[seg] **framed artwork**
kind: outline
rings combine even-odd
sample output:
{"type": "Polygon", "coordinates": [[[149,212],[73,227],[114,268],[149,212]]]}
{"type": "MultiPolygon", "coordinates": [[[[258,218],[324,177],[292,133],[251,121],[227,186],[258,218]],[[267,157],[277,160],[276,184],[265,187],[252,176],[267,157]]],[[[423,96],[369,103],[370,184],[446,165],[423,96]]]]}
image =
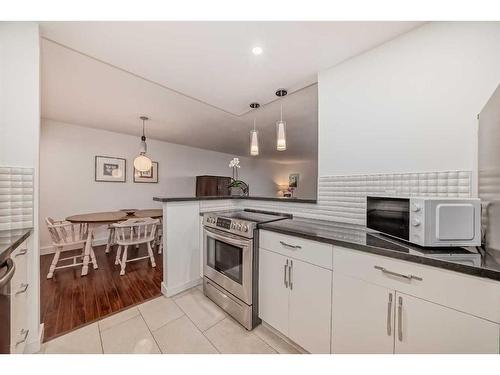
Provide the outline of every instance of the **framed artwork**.
{"type": "Polygon", "coordinates": [[[153,161],[152,163],[152,167],[149,171],[145,172],[141,172],[137,170],[134,167],[134,183],[158,183],[158,162],[153,161]]]}
{"type": "Polygon", "coordinates": [[[100,182],[126,182],[126,159],[114,157],[102,156],[95,156],[95,181],[100,182]]]}
{"type": "Polygon", "coordinates": [[[297,188],[298,187],[299,175],[300,174],[296,173],[294,174],[290,174],[289,177],[289,187],[293,188],[297,188]]]}

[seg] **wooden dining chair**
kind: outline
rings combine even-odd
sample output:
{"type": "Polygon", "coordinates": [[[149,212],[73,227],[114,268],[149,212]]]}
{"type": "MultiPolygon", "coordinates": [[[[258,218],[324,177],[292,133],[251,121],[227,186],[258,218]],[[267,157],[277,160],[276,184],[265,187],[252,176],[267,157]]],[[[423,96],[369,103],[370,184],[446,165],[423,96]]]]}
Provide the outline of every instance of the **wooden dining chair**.
{"type": "MultiPolygon", "coordinates": [[[[47,279],[52,278],[56,270],[71,267],[83,265],[84,250],[87,242],[92,240],[89,236],[88,227],[86,223],[76,224],[62,220],[55,220],[47,216],[45,220],[52,240],[52,244],[55,249],[55,253],[47,275],[47,279]],[[78,255],[64,258],[59,258],[62,252],[76,250],[82,248],[82,253],[78,255]],[[59,266],[58,265],[59,263],[68,261],[69,259],[73,262],[59,266]]],[[[96,258],[92,246],[90,248],[90,263],[92,263],[94,269],[98,269],[96,258]]]]}
{"type": "Polygon", "coordinates": [[[129,219],[121,223],[113,224],[115,231],[115,237],[118,247],[115,261],[115,265],[121,265],[120,275],[124,275],[127,261],[128,262],[136,261],[149,258],[152,267],[156,267],[156,265],[152,249],[152,242],[154,242],[156,237],[156,231],[159,223],[159,219],[145,218],[138,218],[134,219],[129,219]],[[128,259],[128,249],[132,246],[137,246],[141,244],[146,244],[148,252],[148,256],[145,256],[128,259]]]}

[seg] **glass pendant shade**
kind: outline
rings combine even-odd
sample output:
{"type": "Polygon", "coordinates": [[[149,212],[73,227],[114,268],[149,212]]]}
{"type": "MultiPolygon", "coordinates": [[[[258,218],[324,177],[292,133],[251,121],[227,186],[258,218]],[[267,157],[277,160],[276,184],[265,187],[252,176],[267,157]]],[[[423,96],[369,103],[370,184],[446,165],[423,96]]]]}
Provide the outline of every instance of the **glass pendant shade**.
{"type": "Polygon", "coordinates": [[[276,122],[277,138],[277,149],[278,151],[282,151],[286,150],[286,121],[281,120],[276,122]]]}
{"type": "Polygon", "coordinates": [[[251,130],[250,135],[250,155],[253,156],[258,156],[259,154],[258,134],[259,133],[255,130],[251,130]]]}
{"type": "Polygon", "coordinates": [[[134,160],[133,164],[135,169],[140,172],[147,172],[151,170],[152,166],[152,160],[146,156],[147,151],[147,147],[145,133],[145,121],[149,119],[144,116],[139,117],[142,121],[142,133],[140,147],[140,154],[134,160]]]}
{"type": "Polygon", "coordinates": [[[145,155],[141,153],[140,155],[136,157],[133,164],[135,169],[141,172],[147,172],[151,169],[152,165],[152,160],[145,155]]]}

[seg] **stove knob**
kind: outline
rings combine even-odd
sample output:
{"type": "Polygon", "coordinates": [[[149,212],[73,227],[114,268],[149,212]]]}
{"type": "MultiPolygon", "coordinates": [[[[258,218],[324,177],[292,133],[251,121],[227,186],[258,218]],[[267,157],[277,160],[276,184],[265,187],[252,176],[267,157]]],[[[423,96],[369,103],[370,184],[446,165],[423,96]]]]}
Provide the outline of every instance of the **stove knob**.
{"type": "Polygon", "coordinates": [[[243,227],[243,231],[246,232],[248,232],[249,229],[247,225],[244,225],[243,227]]]}
{"type": "Polygon", "coordinates": [[[421,220],[415,219],[412,220],[412,225],[416,227],[420,225],[421,224],[420,221],[421,220]]]}
{"type": "Polygon", "coordinates": [[[240,224],[237,225],[237,230],[240,231],[242,230],[242,225],[240,224]]]}
{"type": "Polygon", "coordinates": [[[236,224],[235,223],[231,223],[231,229],[236,229],[236,224]]]}

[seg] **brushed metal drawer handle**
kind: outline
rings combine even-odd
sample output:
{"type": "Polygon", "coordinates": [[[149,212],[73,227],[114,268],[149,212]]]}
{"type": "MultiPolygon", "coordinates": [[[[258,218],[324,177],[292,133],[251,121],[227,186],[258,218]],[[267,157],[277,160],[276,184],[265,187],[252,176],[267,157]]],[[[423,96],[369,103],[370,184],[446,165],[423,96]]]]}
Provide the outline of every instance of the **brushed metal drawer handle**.
{"type": "Polygon", "coordinates": [[[420,281],[423,281],[423,278],[410,274],[403,274],[388,270],[386,268],[379,266],[374,266],[374,268],[381,271],[386,274],[398,277],[404,278],[411,281],[413,279],[420,281]]]}
{"type": "Polygon", "coordinates": [[[22,336],[22,338],[16,342],[16,346],[25,342],[27,339],[29,333],[29,329],[23,329],[25,328],[21,329],[20,333],[22,336]]]}
{"type": "Polygon", "coordinates": [[[20,251],[16,254],[15,253],[15,257],[21,256],[22,255],[26,255],[28,253],[28,249],[24,249],[20,251]]]}
{"type": "Polygon", "coordinates": [[[403,300],[401,296],[398,299],[398,339],[400,342],[403,341],[403,337],[402,320],[402,314],[403,300]]]}
{"type": "Polygon", "coordinates": [[[288,263],[288,259],[287,258],[286,263],[284,266],[284,282],[285,288],[288,288],[287,273],[287,268],[289,267],[288,263]]]}
{"type": "Polygon", "coordinates": [[[392,293],[389,293],[388,300],[387,320],[387,335],[390,336],[392,335],[392,323],[391,319],[392,313],[392,303],[393,297],[392,293]]]}
{"type": "Polygon", "coordinates": [[[292,245],[287,243],[283,241],[280,241],[280,244],[285,247],[292,249],[300,249],[303,248],[299,245],[292,245]]]}
{"type": "Polygon", "coordinates": [[[27,283],[21,283],[20,288],[15,294],[18,295],[26,292],[29,286],[29,284],[27,283]]]}

